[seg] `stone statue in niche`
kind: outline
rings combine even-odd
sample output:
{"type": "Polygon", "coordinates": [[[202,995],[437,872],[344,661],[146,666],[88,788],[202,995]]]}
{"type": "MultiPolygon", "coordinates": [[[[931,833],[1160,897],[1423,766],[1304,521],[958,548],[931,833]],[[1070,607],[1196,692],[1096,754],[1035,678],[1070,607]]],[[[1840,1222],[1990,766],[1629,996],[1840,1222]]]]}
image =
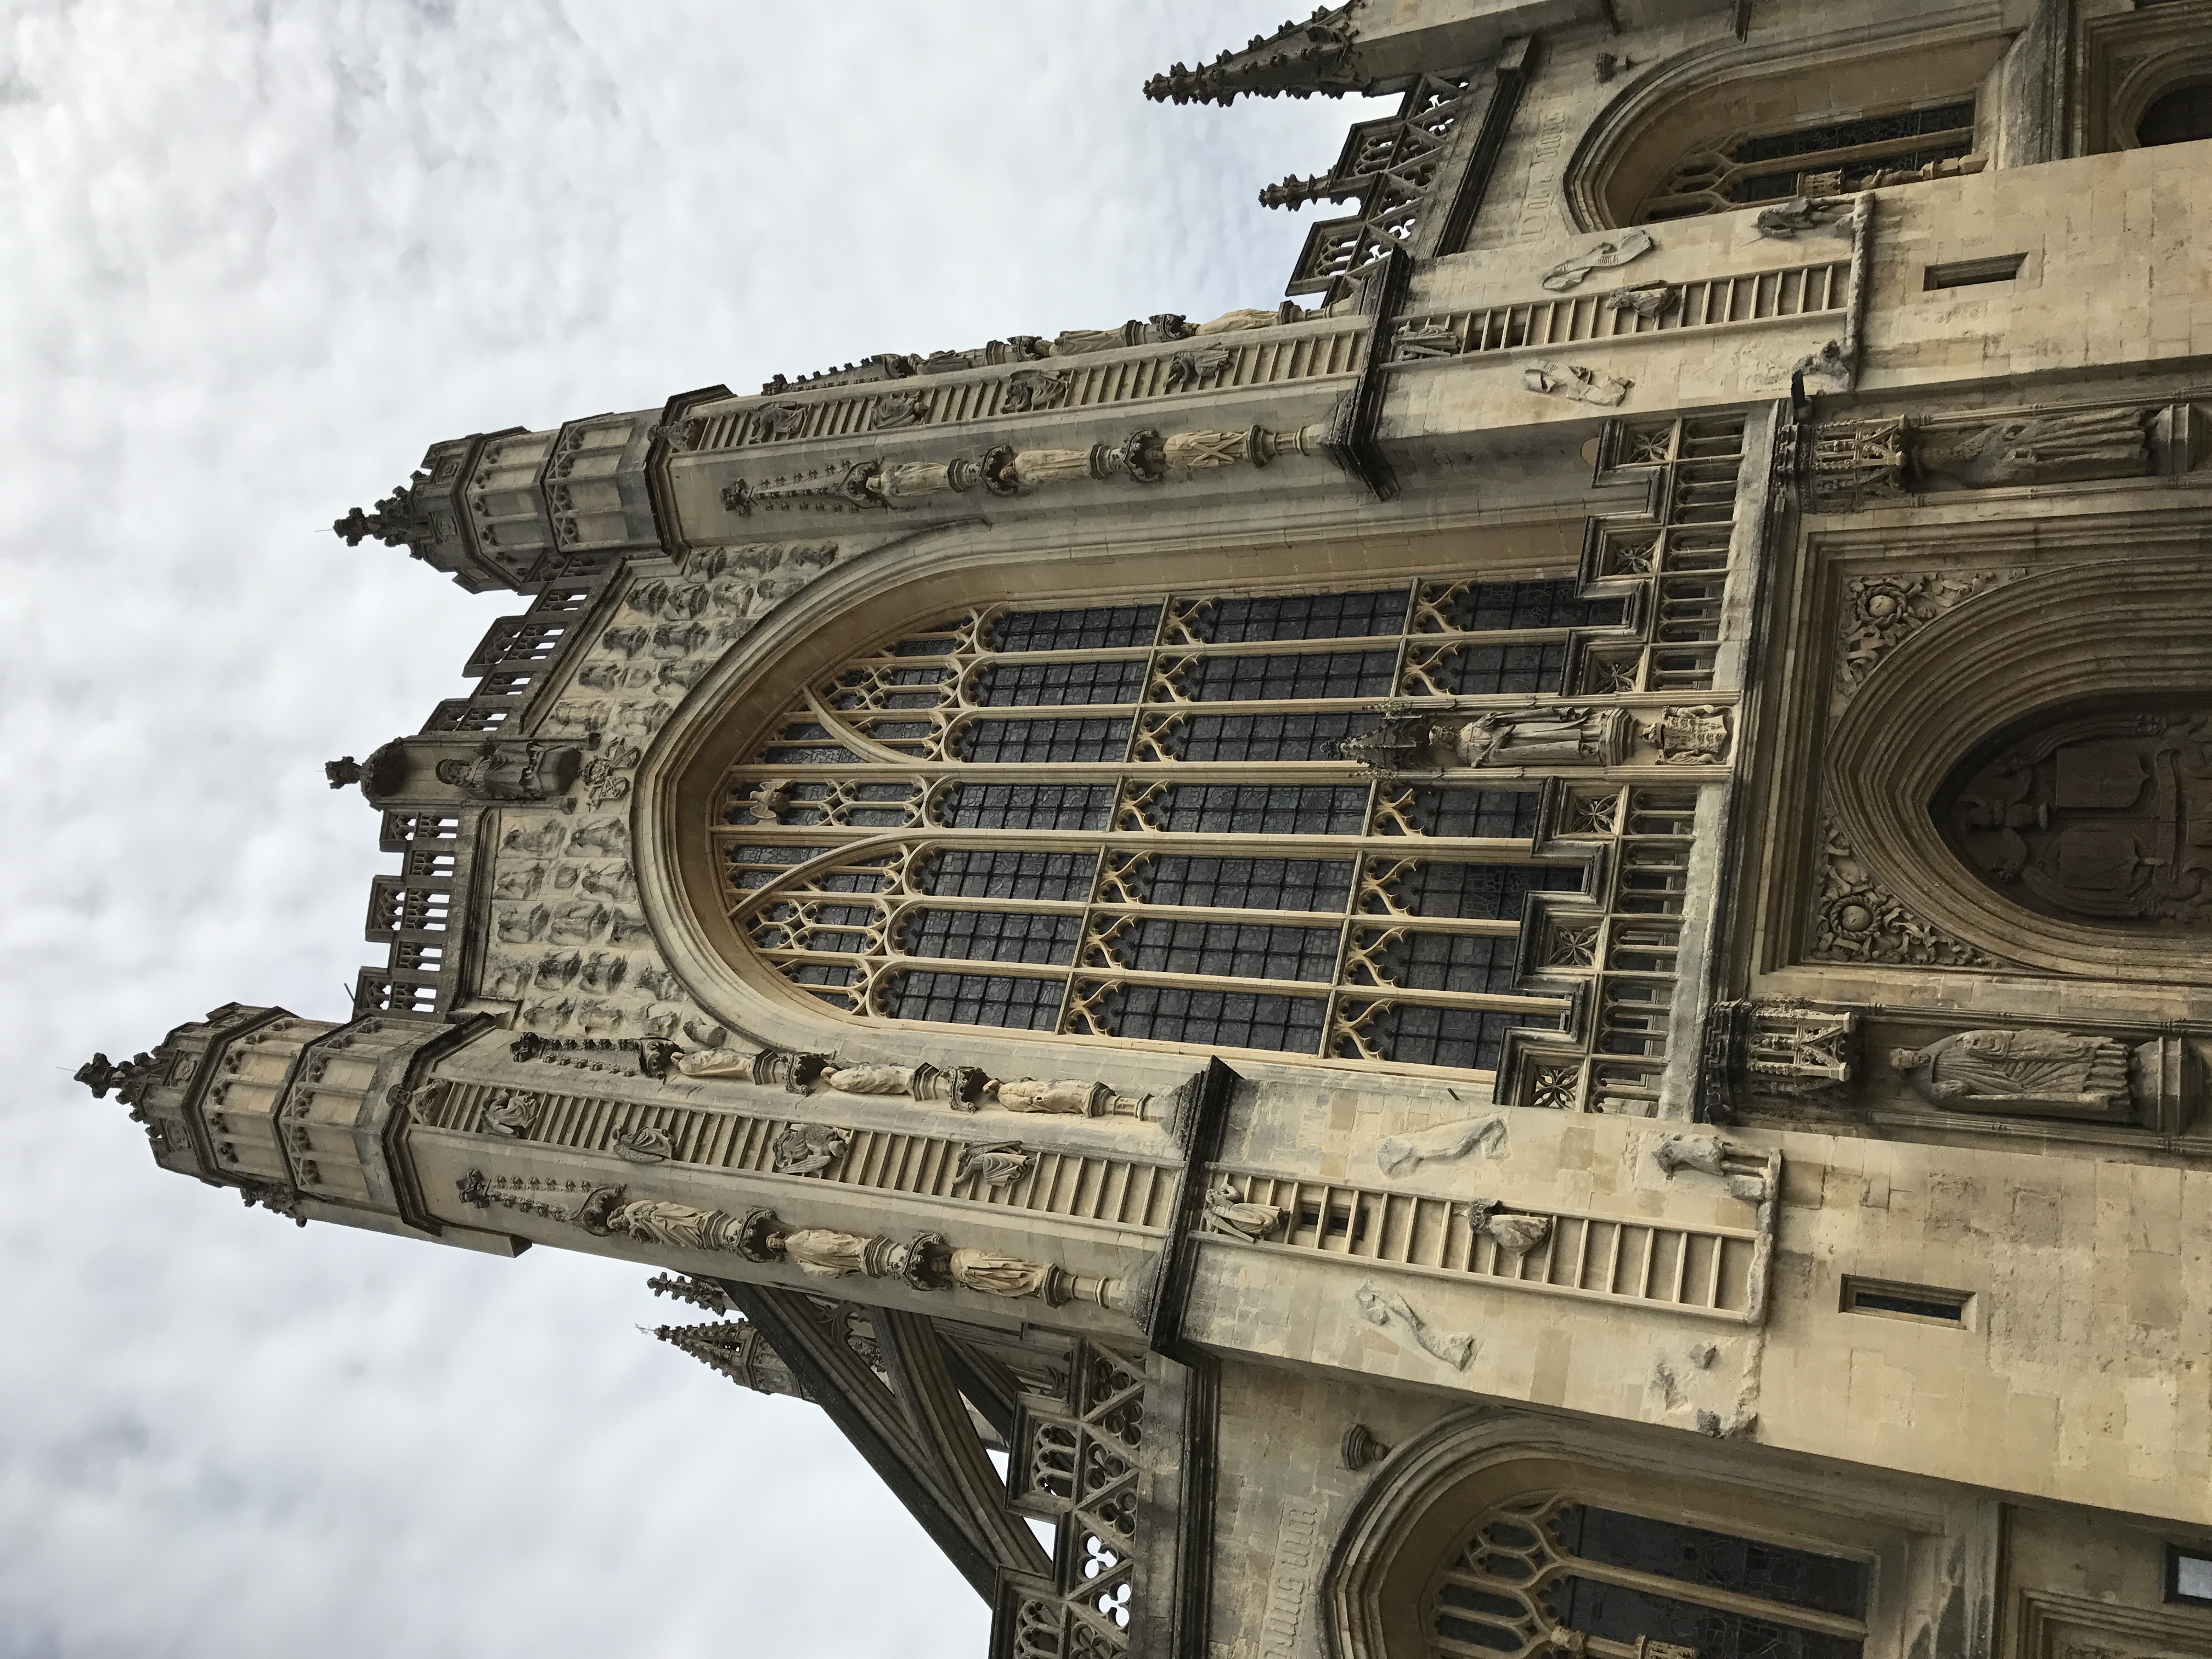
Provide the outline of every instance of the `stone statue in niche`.
{"type": "Polygon", "coordinates": [[[1955,850],[1987,881],[2022,905],[2040,914],[2106,925],[2197,932],[2212,926],[2212,712],[2099,712],[2058,719],[1977,766],[1970,758],[1939,793],[1932,814],[1955,850]]]}
{"type": "Polygon", "coordinates": [[[563,795],[574,782],[585,763],[581,750],[573,746],[485,741],[471,760],[450,759],[437,763],[436,776],[471,799],[487,801],[525,801],[550,799],[563,795]]]}
{"type": "Polygon", "coordinates": [[[2126,1116],[2135,1101],[2129,1047],[2113,1038],[2038,1029],[1968,1030],[1954,1034],[1919,1049],[1896,1048],[1889,1061],[1917,1094],[1946,1110],[2004,1115],[2126,1116]]]}
{"type": "Polygon", "coordinates": [[[2006,419],[1980,427],[1916,431],[1911,446],[1914,471],[1932,488],[1975,489],[2052,483],[2146,475],[2153,469],[2154,459],[2148,428],[2153,410],[2136,407],[2006,419]]]}
{"type": "Polygon", "coordinates": [[[1614,765],[1625,759],[1632,737],[1631,725],[1620,709],[1561,708],[1482,714],[1460,727],[1452,742],[1462,764],[1472,768],[1498,768],[1554,764],[1614,765]]]}

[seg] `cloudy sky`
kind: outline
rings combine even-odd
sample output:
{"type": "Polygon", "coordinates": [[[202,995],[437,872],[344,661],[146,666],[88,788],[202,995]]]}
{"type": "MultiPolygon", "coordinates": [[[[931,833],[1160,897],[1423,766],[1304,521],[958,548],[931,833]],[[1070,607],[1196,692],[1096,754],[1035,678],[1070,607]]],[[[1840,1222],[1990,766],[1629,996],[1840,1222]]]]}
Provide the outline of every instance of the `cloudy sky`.
{"type": "Polygon", "coordinates": [[[854,0],[779,6],[740,0],[0,0],[0,416],[12,460],[0,498],[9,774],[1,1018],[16,1070],[0,1119],[10,1191],[0,1231],[0,1659],[757,1653],[926,1659],[981,1653],[983,1609],[811,1407],[747,1395],[634,1329],[670,1316],[633,1271],[543,1249],[512,1263],[282,1220],[154,1170],[138,1128],[68,1079],[94,1047],[120,1056],[230,999],[342,1018],[377,850],[370,811],[323,787],[319,763],[416,727],[503,601],[471,598],[394,550],[345,548],[320,526],[389,489],[436,437],[641,406],[718,380],[741,389],[880,349],[927,350],[1175,309],[1200,317],[1277,298],[1304,227],[1254,203],[1261,183],[1327,167],[1356,107],[1320,100],[1192,110],[1146,105],[1142,77],[1276,25],[1280,0],[854,0]]]}

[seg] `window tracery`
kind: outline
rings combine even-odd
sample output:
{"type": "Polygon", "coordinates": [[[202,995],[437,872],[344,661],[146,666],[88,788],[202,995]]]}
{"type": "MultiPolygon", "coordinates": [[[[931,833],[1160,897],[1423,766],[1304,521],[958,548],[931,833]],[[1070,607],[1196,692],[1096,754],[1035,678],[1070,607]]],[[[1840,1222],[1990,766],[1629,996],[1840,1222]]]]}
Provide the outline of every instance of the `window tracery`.
{"type": "Polygon", "coordinates": [[[1742,131],[1687,153],[1645,198],[1635,217],[1642,223],[1714,213],[1802,196],[1816,198],[1978,170],[1981,163],[1975,155],[1976,99],[1967,96],[1850,119],[1742,131]]]}
{"type": "Polygon", "coordinates": [[[1485,1659],[1542,1653],[1643,1656],[1649,1659],[1858,1659],[1864,1649],[1869,1574],[1866,1562],[1602,1505],[1569,1488],[1520,1494],[1488,1508],[1444,1558],[1423,1594],[1421,1617],[1431,1659],[1485,1659]]]}
{"type": "Polygon", "coordinates": [[[723,781],[714,834],[730,914],[756,955],[794,984],[848,1014],[1476,1071],[1493,1069],[1510,1029],[1559,1029],[1565,999],[1515,992],[1516,938],[1531,896],[1584,894],[1587,856],[1537,856],[1538,781],[1379,777],[1339,752],[1384,706],[1562,694],[1589,641],[1602,641],[1617,684],[1633,686],[1643,669],[1638,583],[1545,579],[1438,580],[1289,594],[1176,593],[1143,603],[958,611],[875,644],[817,678],[723,781]]]}

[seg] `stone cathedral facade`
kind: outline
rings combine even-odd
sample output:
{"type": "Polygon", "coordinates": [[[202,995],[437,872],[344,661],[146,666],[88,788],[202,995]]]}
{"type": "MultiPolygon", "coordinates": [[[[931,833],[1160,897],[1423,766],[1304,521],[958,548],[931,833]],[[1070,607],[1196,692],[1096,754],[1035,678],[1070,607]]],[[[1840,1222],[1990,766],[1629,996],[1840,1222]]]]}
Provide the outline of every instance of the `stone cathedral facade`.
{"type": "Polygon", "coordinates": [[[82,1079],[143,1122],[156,1161],[290,1217],[507,1255],[534,1243],[623,1257],[689,1307],[661,1334],[734,1380],[823,1410],[994,1610],[991,1659],[2163,1659],[2212,1653],[2212,0],[1352,0],[1146,88],[1174,103],[1362,91],[1399,100],[1271,204],[1325,202],[1281,301],[1203,320],[1168,313],[679,393],[660,408],[437,442],[407,484],[337,526],[519,600],[468,663],[477,690],[330,778],[362,793],[393,865],[368,896],[369,968],[343,1024],[231,1004],[82,1079]]]}

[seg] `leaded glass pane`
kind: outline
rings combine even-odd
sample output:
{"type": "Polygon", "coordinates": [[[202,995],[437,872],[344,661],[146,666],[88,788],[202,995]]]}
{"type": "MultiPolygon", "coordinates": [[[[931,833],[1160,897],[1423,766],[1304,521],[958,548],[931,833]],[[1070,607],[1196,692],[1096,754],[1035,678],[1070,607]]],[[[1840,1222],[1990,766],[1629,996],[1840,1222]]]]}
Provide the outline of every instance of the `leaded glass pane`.
{"type": "Polygon", "coordinates": [[[891,1018],[1045,1030],[1056,1025],[1063,989],[1060,979],[915,970],[889,975],[880,997],[884,1012],[891,1018]]]}
{"type": "Polygon", "coordinates": [[[1124,717],[1097,719],[978,720],[963,728],[958,737],[958,757],[971,763],[1075,763],[1117,761],[1122,758],[1128,740],[1129,720],[1124,717]]]}
{"type": "Polygon", "coordinates": [[[1856,1638],[1796,1628],[1589,1577],[1571,1576],[1546,1587],[1546,1611],[1560,1625],[1587,1635],[1632,1644],[1640,1637],[1695,1648],[1700,1659],[1861,1659],[1863,1644],[1856,1638]]]}
{"type": "Polygon", "coordinates": [[[1799,1550],[1661,1519],[1578,1504],[1559,1513],[1553,1523],[1563,1548],[1583,1560],[1602,1565],[1620,1566],[1845,1617],[1860,1618],[1865,1612],[1869,1569],[1863,1562],[1799,1550]]]}
{"type": "Polygon", "coordinates": [[[1092,852],[1063,853],[960,848],[939,850],[927,860],[915,877],[915,884],[923,892],[938,896],[992,897],[1081,902],[1089,895],[1098,855],[1092,852]]]}
{"type": "Polygon", "coordinates": [[[1055,611],[1008,612],[999,617],[991,626],[990,648],[1003,653],[1150,646],[1157,629],[1160,607],[1156,605],[1103,606],[1055,611]]]}
{"type": "Polygon", "coordinates": [[[1327,981],[1334,974],[1340,931],[1338,927],[1294,927],[1158,917],[1129,917],[1102,930],[1102,951],[1120,966],[1141,972],[1171,973],[1220,977],[1280,979],[1327,981]]]}
{"type": "MultiPolygon", "coordinates": [[[[1443,1007],[1407,1003],[1352,1004],[1348,1019],[1383,1057],[1396,1062],[1470,1070],[1493,1070],[1508,1030],[1521,1027],[1547,1028],[1557,1025],[1555,1017],[1443,1007]]],[[[1340,1040],[1340,1057],[1357,1057],[1354,1050],[1340,1040]]]]}
{"type": "Polygon", "coordinates": [[[1515,935],[1467,935],[1406,932],[1380,943],[1372,957],[1389,986],[1409,989],[1503,994],[1512,991],[1518,939],[1515,935]]]}
{"type": "Polygon", "coordinates": [[[1142,808],[1146,819],[1162,830],[1176,833],[1237,833],[1266,835],[1358,835],[1362,828],[1369,791],[1363,786],[1213,785],[1170,785],[1145,797],[1142,808]]]}
{"type": "Polygon", "coordinates": [[[1206,606],[1201,617],[1193,619],[1208,641],[1227,643],[1251,641],[1333,638],[1395,634],[1402,629],[1407,605],[1407,590],[1400,587],[1387,590],[1328,594],[1271,596],[1215,600],[1206,606]]]}
{"type": "MultiPolygon", "coordinates": [[[[1529,840],[1535,831],[1540,794],[1534,789],[1455,788],[1424,785],[1414,787],[1403,803],[1395,805],[1395,811],[1423,836],[1454,838],[1529,840]]],[[[1377,826],[1387,833],[1391,826],[1379,822],[1377,826]]]]}
{"type": "Polygon", "coordinates": [[[1327,1006],[1323,999],[1147,985],[1115,987],[1093,1006],[1114,1036],[1222,1048],[1237,1048],[1311,1054],[1318,1049],[1327,1006]]]}
{"type": "Polygon", "coordinates": [[[1076,659],[1060,661],[994,664],[977,675],[973,689],[974,701],[985,707],[1125,704],[1139,701],[1147,666],[1142,659],[1076,659]]]}
{"type": "Polygon", "coordinates": [[[1553,641],[1507,643],[1469,644],[1443,651],[1425,671],[1426,679],[1443,695],[1464,696],[1560,691],[1566,655],[1565,644],[1553,641]]]}
{"type": "Polygon", "coordinates": [[[1538,890],[1580,891],[1582,870],[1572,866],[1538,866],[1424,861],[1415,864],[1386,866],[1376,876],[1387,901],[1362,904],[1369,914],[1390,913],[1432,917],[1518,919],[1528,893],[1538,890]]]}
{"type": "Polygon", "coordinates": [[[1395,662],[1395,651],[1372,651],[1211,656],[1199,659],[1182,672],[1179,683],[1184,694],[1194,701],[1300,701],[1379,696],[1389,693],[1395,662]]]}
{"type": "Polygon", "coordinates": [[[1158,854],[1139,858],[1117,874],[1124,887],[1149,903],[1170,906],[1340,912],[1345,908],[1353,868],[1349,861],[1158,854]]]}
{"type": "Polygon", "coordinates": [[[799,722],[786,725],[778,734],[778,740],[764,750],[762,758],[771,765],[806,764],[858,764],[860,757],[838,743],[828,729],[816,722],[799,722]]]}
{"type": "Polygon", "coordinates": [[[949,788],[938,799],[938,822],[954,829],[1104,829],[1115,790],[1109,785],[1009,784],[962,783],[949,788]]]}
{"type": "Polygon", "coordinates": [[[1069,915],[930,909],[909,913],[901,925],[901,947],[907,955],[1034,963],[1072,963],[1081,928],[1081,917],[1069,915]]]}
{"type": "Polygon", "coordinates": [[[1252,715],[1190,715],[1182,718],[1164,734],[1162,743],[1179,759],[1190,762],[1242,762],[1330,759],[1335,743],[1372,723],[1372,716],[1355,714],[1286,714],[1252,715]]]}
{"type": "Polygon", "coordinates": [[[1584,599],[1577,597],[1578,583],[1570,579],[1476,583],[1462,588],[1444,608],[1450,627],[1460,631],[1547,629],[1617,625],[1621,618],[1622,601],[1617,599],[1584,599]]]}

